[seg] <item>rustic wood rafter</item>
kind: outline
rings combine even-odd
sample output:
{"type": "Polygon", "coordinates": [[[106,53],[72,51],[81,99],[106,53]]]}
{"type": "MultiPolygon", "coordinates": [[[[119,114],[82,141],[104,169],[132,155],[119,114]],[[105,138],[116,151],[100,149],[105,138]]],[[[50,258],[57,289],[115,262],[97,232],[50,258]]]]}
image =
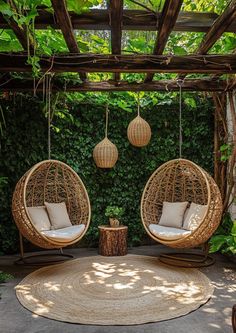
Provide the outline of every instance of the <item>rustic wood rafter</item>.
{"type": "MultiPolygon", "coordinates": [[[[172,31],[193,32],[206,32],[210,29],[214,22],[219,16],[218,14],[211,12],[180,12],[175,25],[172,31]]],[[[158,31],[158,27],[161,14],[159,11],[155,14],[142,10],[137,10],[123,9],[122,30],[158,31]]],[[[72,12],[69,12],[73,28],[80,30],[110,30],[109,10],[105,9],[92,9],[88,12],[82,13],[78,15],[72,12]]],[[[60,27],[53,14],[43,9],[38,9],[39,16],[36,17],[35,22],[35,29],[43,30],[48,28],[49,25],[55,29],[59,29],[60,27]]],[[[0,29],[7,29],[8,25],[0,13],[0,29]]],[[[236,23],[235,21],[224,31],[229,32],[236,32],[236,23]]]]}
{"type": "MultiPolygon", "coordinates": [[[[150,90],[154,73],[179,73],[179,78],[183,78],[190,73],[201,73],[214,74],[214,82],[210,84],[209,80],[189,80],[183,89],[205,91],[207,83],[210,91],[232,90],[235,86],[235,81],[231,80],[229,84],[223,80],[219,80],[219,75],[236,73],[236,54],[226,55],[206,55],[208,51],[225,31],[236,31],[236,0],[232,0],[223,13],[219,16],[214,13],[204,13],[180,12],[183,0],[166,0],[162,12],[156,12],[149,10],[128,10],[123,8],[123,0],[109,0],[107,10],[94,9],[87,13],[78,14],[68,12],[65,0],[60,1],[52,0],[55,16],[42,8],[38,8],[39,15],[35,21],[35,29],[45,29],[49,24],[57,29],[61,29],[70,53],[65,55],[40,56],[40,64],[42,72],[79,72],[81,80],[86,81],[87,77],[86,73],[101,72],[114,73],[114,81],[108,81],[99,83],[87,82],[82,83],[79,87],[80,91],[93,90],[104,90],[121,91],[130,89],[134,91],[142,90],[150,90]],[[135,54],[121,55],[121,44],[122,30],[154,30],[158,32],[153,55],[135,54]],[[81,54],[74,33],[74,29],[111,30],[111,48],[112,54],[81,54]],[[167,55],[162,55],[171,31],[202,31],[207,32],[195,54],[183,56],[167,55]],[[141,73],[146,74],[145,83],[135,83],[128,84],[120,80],[120,73],[141,73]],[[195,85],[200,84],[199,90],[195,85]]],[[[0,53],[0,73],[15,72],[31,72],[32,68],[27,62],[27,53],[0,53]]],[[[12,28],[25,50],[34,50],[34,40],[28,38],[26,26],[20,26],[11,18],[4,18],[0,13],[0,28],[12,28]]],[[[152,90],[164,90],[164,80],[160,83],[154,81],[152,90]]],[[[173,84],[169,83],[170,90],[176,90],[176,80],[172,80],[173,84]]],[[[17,10],[14,0],[7,0],[15,10],[17,10]]],[[[72,90],[77,88],[71,86],[72,90]]]]}
{"type": "MultiPolygon", "coordinates": [[[[111,46],[112,54],[119,55],[121,54],[121,47],[122,31],[122,27],[123,7],[123,0],[110,0],[109,3],[110,20],[111,32],[111,46]]],[[[120,73],[115,73],[114,76],[115,80],[119,80],[120,78],[120,73]]]]}
{"type": "MultiPolygon", "coordinates": [[[[109,72],[113,73],[117,72],[130,73],[146,73],[150,72],[167,73],[206,73],[210,74],[219,73],[232,74],[236,73],[236,55],[188,55],[184,56],[154,55],[115,55],[93,54],[68,54],[64,55],[56,55],[51,57],[47,56],[41,56],[39,64],[40,64],[42,72],[48,71],[57,72],[109,72]]],[[[27,54],[19,53],[18,54],[0,53],[0,72],[31,72],[32,68],[27,63],[27,54]]]]}
{"type": "Polygon", "coordinates": [[[231,23],[235,21],[236,17],[236,0],[233,0],[228,6],[224,12],[218,17],[212,26],[209,30],[205,35],[196,53],[199,54],[206,54],[216,42],[223,34],[230,25],[231,23]]]}
{"type": "MultiPolygon", "coordinates": [[[[161,55],[163,52],[170,34],[174,27],[180,10],[183,2],[183,0],[166,0],[162,11],[159,23],[158,32],[157,38],[155,44],[153,54],[161,55]]],[[[152,81],[154,74],[155,73],[148,73],[146,77],[145,81],[152,81]]]]}
{"type": "MultiPolygon", "coordinates": [[[[176,80],[165,80],[155,81],[143,83],[135,83],[137,82],[130,83],[126,81],[120,81],[118,82],[109,80],[111,81],[91,82],[85,82],[76,84],[68,83],[66,86],[66,92],[74,92],[78,91],[82,92],[89,91],[167,91],[178,91],[179,87],[176,80]]],[[[226,91],[230,86],[229,82],[224,81],[226,80],[213,81],[209,79],[186,79],[183,84],[182,90],[187,91],[209,91],[214,92],[221,91],[226,91]]],[[[26,80],[27,79],[15,79],[3,76],[2,80],[0,77],[0,91],[25,92],[34,90],[35,86],[34,80],[30,79],[26,80]]],[[[64,91],[65,87],[63,83],[55,78],[52,82],[52,91],[64,91]]],[[[36,84],[37,88],[37,91],[44,91],[43,82],[39,82],[39,84],[36,84]]]]}
{"type": "MultiPolygon", "coordinates": [[[[57,1],[59,0],[51,0],[52,5],[55,13],[56,18],[65,40],[70,53],[80,53],[80,49],[79,49],[77,41],[73,31],[73,27],[71,21],[70,16],[67,9],[65,0],[57,1]]],[[[85,73],[79,73],[80,77],[83,82],[87,78],[85,73]]]]}
{"type": "MultiPolygon", "coordinates": [[[[215,21],[212,26],[205,35],[201,43],[196,51],[196,53],[200,55],[207,54],[208,52],[217,41],[223,34],[231,24],[233,22],[236,20],[236,0],[232,0],[229,4],[225,10],[215,21]]],[[[183,79],[186,77],[183,75],[179,78],[183,79]]]]}

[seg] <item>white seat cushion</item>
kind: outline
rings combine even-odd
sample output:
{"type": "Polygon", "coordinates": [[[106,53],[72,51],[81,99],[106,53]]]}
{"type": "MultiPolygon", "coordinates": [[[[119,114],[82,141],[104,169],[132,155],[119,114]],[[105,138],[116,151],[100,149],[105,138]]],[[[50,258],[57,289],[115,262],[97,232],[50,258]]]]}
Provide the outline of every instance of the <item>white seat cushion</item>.
{"type": "Polygon", "coordinates": [[[187,201],[185,202],[165,202],[164,200],[163,204],[162,213],[159,223],[160,226],[163,226],[177,228],[182,228],[184,216],[188,203],[187,201]]]}
{"type": "Polygon", "coordinates": [[[184,230],[182,229],[169,227],[161,226],[157,224],[150,224],[149,227],[150,232],[158,238],[160,238],[164,240],[176,240],[183,237],[191,234],[191,231],[184,230]]]}
{"type": "Polygon", "coordinates": [[[46,208],[45,206],[35,206],[33,207],[27,207],[28,212],[33,224],[38,231],[42,231],[49,230],[51,229],[51,225],[46,208]]]}
{"type": "Polygon", "coordinates": [[[192,202],[188,211],[185,217],[184,216],[183,228],[186,230],[194,231],[201,223],[205,214],[207,211],[207,205],[203,205],[197,204],[192,202]]]}
{"type": "Polygon", "coordinates": [[[68,242],[72,241],[77,238],[81,235],[85,228],[85,225],[83,224],[78,224],[80,225],[75,225],[68,227],[60,229],[54,230],[42,231],[42,234],[48,238],[54,241],[64,242],[68,242]]]}

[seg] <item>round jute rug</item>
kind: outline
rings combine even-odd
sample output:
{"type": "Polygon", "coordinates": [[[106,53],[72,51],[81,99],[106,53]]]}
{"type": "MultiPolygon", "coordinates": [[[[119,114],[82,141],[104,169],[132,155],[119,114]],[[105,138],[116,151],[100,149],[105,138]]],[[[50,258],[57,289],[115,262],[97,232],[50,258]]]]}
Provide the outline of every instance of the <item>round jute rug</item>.
{"type": "Polygon", "coordinates": [[[172,267],[159,263],[158,259],[153,257],[133,255],[118,257],[108,257],[96,256],[73,260],[60,264],[41,268],[26,276],[16,288],[16,295],[23,306],[38,315],[61,321],[84,324],[105,325],[130,325],[165,320],[184,315],[196,309],[210,298],[213,292],[213,288],[207,277],[198,270],[172,267]]]}

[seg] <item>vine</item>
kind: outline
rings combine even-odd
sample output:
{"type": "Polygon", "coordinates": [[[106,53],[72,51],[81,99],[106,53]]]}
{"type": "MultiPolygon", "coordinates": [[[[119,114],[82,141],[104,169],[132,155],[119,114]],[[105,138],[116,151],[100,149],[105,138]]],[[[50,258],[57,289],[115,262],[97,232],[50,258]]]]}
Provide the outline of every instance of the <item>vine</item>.
{"type": "MultiPolygon", "coordinates": [[[[119,151],[119,158],[114,170],[104,170],[96,168],[92,155],[93,148],[99,141],[103,135],[104,125],[104,111],[107,95],[99,93],[75,94],[63,93],[58,96],[52,94],[52,107],[54,111],[52,134],[52,158],[58,159],[67,163],[79,174],[86,186],[91,201],[92,211],[92,221],[85,240],[87,245],[96,246],[98,239],[98,224],[105,224],[105,211],[107,206],[117,206],[123,208],[125,212],[121,222],[129,226],[129,245],[137,245],[149,241],[141,224],[139,208],[142,192],[145,184],[153,171],[164,162],[178,156],[178,95],[174,93],[159,94],[151,93],[142,96],[142,114],[151,126],[153,135],[149,145],[141,149],[131,146],[127,138],[127,126],[137,112],[135,93],[110,93],[109,98],[109,106],[111,110],[110,125],[111,140],[115,143],[119,151]]],[[[1,139],[0,175],[8,177],[8,184],[0,192],[0,249],[5,252],[16,252],[18,245],[18,234],[11,216],[11,200],[14,187],[21,176],[33,165],[41,160],[47,159],[47,121],[45,111],[45,104],[41,95],[40,98],[18,94],[15,98],[15,106],[13,100],[0,100],[4,111],[7,126],[1,139]]],[[[183,156],[192,160],[211,172],[213,168],[212,152],[213,148],[213,141],[208,138],[213,137],[212,104],[210,99],[204,99],[195,94],[183,94],[183,156]],[[196,104],[195,108],[184,102],[193,99],[196,104]]]]}

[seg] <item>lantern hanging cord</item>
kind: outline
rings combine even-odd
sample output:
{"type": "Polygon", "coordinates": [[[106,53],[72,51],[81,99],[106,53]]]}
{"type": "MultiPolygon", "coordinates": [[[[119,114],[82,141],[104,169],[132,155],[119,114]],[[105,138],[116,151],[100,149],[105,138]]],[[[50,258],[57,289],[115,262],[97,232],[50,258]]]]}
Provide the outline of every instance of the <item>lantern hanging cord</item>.
{"type": "Polygon", "coordinates": [[[138,116],[140,116],[140,93],[138,92],[137,96],[137,100],[138,112],[138,116]]]}
{"type": "Polygon", "coordinates": [[[108,119],[109,113],[108,102],[106,105],[106,119],[105,134],[106,139],[108,135],[108,119]]]}
{"type": "Polygon", "coordinates": [[[177,83],[179,87],[179,158],[182,158],[182,146],[183,142],[182,129],[182,88],[183,80],[179,80],[181,79],[177,80],[177,83]]]}

